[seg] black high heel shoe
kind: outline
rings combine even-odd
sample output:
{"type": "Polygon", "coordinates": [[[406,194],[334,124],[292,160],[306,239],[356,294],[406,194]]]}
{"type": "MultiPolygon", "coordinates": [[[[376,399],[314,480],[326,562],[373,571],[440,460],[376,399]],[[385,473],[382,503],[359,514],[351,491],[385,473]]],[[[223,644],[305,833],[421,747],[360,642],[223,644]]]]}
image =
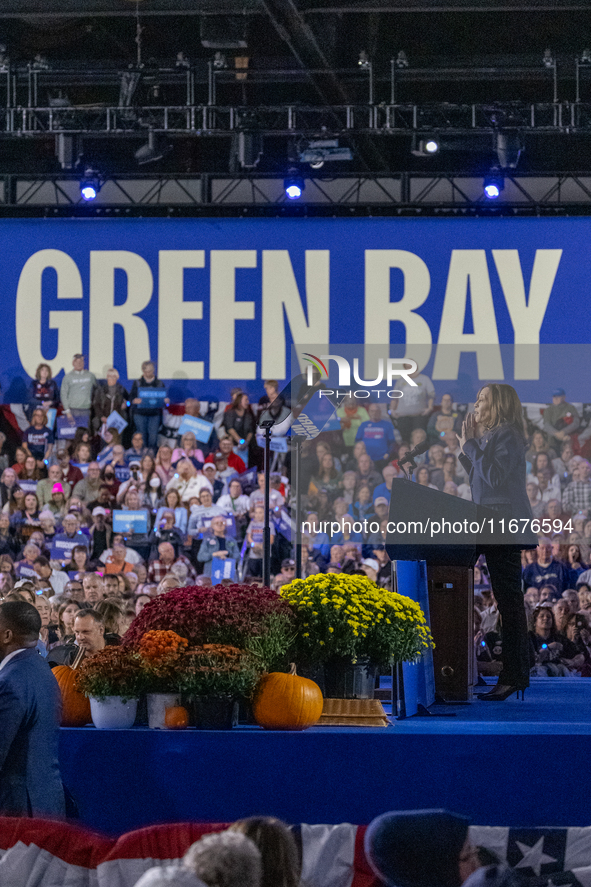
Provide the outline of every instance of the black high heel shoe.
{"type": "Polygon", "coordinates": [[[518,700],[521,692],[521,699],[524,700],[525,687],[523,688],[507,685],[496,685],[489,693],[483,694],[479,694],[476,698],[486,701],[504,701],[516,692],[518,700]]]}

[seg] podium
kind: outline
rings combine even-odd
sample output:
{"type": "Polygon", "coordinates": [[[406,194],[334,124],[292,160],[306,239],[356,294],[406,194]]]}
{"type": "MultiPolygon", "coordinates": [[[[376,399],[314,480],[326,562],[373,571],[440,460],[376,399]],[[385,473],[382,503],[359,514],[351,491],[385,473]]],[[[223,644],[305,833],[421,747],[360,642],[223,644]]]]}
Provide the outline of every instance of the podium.
{"type": "Polygon", "coordinates": [[[479,553],[478,538],[468,530],[470,526],[495,516],[495,512],[480,508],[473,503],[404,479],[394,479],[392,483],[388,531],[385,547],[392,561],[426,561],[430,625],[434,640],[433,661],[436,694],[445,701],[469,701],[475,681],[473,643],[473,568],[479,553]],[[442,525],[443,520],[449,523],[449,531],[442,525]]]}

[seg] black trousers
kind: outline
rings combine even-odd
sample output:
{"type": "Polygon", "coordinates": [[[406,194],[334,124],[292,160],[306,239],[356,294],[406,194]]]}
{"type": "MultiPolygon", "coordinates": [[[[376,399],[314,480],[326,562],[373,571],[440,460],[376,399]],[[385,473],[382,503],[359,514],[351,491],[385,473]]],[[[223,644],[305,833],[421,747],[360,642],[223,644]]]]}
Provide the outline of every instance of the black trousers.
{"type": "Polygon", "coordinates": [[[503,667],[497,683],[523,688],[529,686],[529,650],[527,625],[521,581],[521,554],[519,550],[506,546],[490,546],[485,553],[492,587],[502,622],[502,657],[503,667]]]}

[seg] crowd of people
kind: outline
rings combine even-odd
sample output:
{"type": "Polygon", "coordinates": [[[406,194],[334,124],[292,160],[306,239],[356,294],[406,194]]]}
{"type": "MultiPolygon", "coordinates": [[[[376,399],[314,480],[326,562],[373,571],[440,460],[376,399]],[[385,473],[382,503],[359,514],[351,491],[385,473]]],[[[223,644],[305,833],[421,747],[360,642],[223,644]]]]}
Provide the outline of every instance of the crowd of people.
{"type": "MultiPolygon", "coordinates": [[[[277,381],[266,380],[264,393],[254,407],[241,389],[232,389],[227,407],[219,411],[207,442],[198,441],[193,431],[178,430],[183,418],[168,411],[168,396],[151,360],[142,364],[142,375],[127,393],[113,368],[100,383],[85,367],[84,355],[77,354],[59,389],[47,365],[41,364],[31,385],[28,426],[12,455],[3,450],[4,469],[0,478],[0,595],[34,600],[43,617],[42,641],[47,652],[70,647],[79,635],[74,631],[75,611],[89,609],[102,617],[101,634],[110,643],[122,635],[144,602],[174,586],[236,581],[262,582],[265,481],[256,425],[262,411],[282,404],[277,381]],[[51,409],[63,420],[57,436],[50,425],[51,409]],[[150,401],[152,391],[160,390],[160,400],[150,401]]],[[[388,588],[393,575],[385,544],[393,479],[406,476],[401,458],[422,443],[425,451],[416,457],[415,483],[467,500],[472,496],[467,471],[460,459],[462,423],[469,405],[455,404],[448,393],[436,404],[433,383],[424,373],[414,373],[414,387],[403,381],[404,397],[385,405],[348,397],[337,410],[340,427],[301,444],[299,474],[302,527],[302,576],[324,571],[362,574],[388,588]]],[[[563,661],[556,663],[555,646],[538,645],[536,631],[549,615],[535,613],[537,626],[531,625],[532,667],[538,673],[586,673],[588,617],[591,613],[591,466],[585,457],[589,437],[575,406],[567,402],[564,390],[556,388],[539,424],[528,424],[527,495],[540,531],[538,549],[522,552],[525,604],[547,610],[567,599],[578,626],[575,639],[565,643],[566,626],[550,626],[561,638],[563,661]]],[[[270,487],[273,586],[277,589],[295,577],[294,538],[289,529],[292,512],[289,453],[275,455],[270,487]]],[[[494,602],[487,601],[486,632],[477,626],[481,671],[487,659],[500,661],[500,628],[494,602]]],[[[483,558],[476,569],[476,589],[494,596],[483,558]]],[[[184,416],[200,418],[200,402],[190,397],[184,404],[184,416]]]]}

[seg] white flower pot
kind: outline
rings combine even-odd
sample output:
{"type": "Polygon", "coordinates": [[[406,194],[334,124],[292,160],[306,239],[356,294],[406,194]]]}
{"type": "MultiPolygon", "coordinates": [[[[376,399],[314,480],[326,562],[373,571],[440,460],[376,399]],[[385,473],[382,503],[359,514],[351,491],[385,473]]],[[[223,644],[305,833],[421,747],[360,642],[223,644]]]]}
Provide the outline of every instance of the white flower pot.
{"type": "Polygon", "coordinates": [[[123,700],[120,696],[111,696],[101,700],[90,697],[90,704],[92,720],[96,728],[101,729],[127,729],[132,727],[136,718],[138,699],[123,700]]]}
{"type": "Polygon", "coordinates": [[[174,694],[154,693],[152,694],[147,694],[148,724],[150,728],[165,729],[165,714],[168,707],[180,706],[180,694],[174,694]]]}

